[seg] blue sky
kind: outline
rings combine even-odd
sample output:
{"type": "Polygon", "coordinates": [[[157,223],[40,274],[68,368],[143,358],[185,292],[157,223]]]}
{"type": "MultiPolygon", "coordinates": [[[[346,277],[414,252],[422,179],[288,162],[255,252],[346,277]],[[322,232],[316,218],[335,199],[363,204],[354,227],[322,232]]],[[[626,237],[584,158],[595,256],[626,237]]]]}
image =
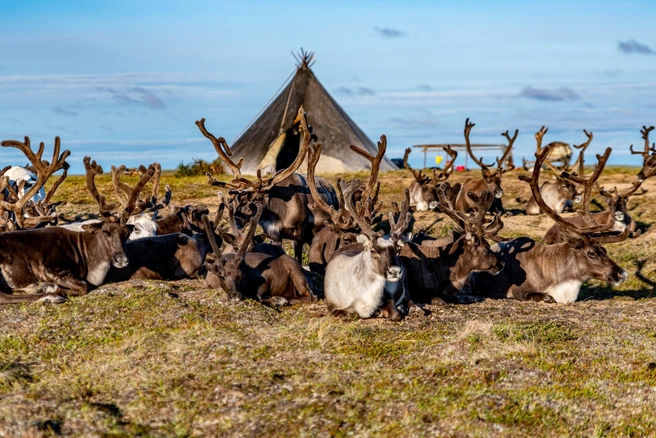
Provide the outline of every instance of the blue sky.
{"type": "MultiPolygon", "coordinates": [[[[315,73],[324,86],[372,139],[387,134],[389,157],[402,156],[405,147],[417,143],[462,142],[462,132],[467,116],[476,123],[471,139],[476,142],[500,142],[502,131],[520,129],[515,157],[534,153],[534,134],[543,124],[550,128],[544,142],[559,140],[577,143],[584,142],[583,128],[596,134],[589,152],[600,152],[607,146],[614,147],[611,163],[641,164],[628,153],[628,144],[641,145],[640,127],[656,123],[656,35],[653,31],[656,2],[507,2],[341,1],[328,2],[290,1],[32,1],[12,2],[0,0],[0,139],[21,139],[27,134],[34,142],[45,141],[49,155],[55,134],[62,138],[62,146],[71,150],[73,172],[82,173],[82,156],[89,155],[104,165],[148,163],[157,160],[167,169],[195,157],[212,159],[216,156],[209,142],[199,133],[193,121],[205,117],[208,130],[233,140],[278,89],[296,65],[290,52],[303,48],[316,53],[315,73]]],[[[2,163],[25,164],[21,154],[2,148],[2,163]]],[[[418,166],[422,159],[417,152],[412,161],[418,166]]]]}

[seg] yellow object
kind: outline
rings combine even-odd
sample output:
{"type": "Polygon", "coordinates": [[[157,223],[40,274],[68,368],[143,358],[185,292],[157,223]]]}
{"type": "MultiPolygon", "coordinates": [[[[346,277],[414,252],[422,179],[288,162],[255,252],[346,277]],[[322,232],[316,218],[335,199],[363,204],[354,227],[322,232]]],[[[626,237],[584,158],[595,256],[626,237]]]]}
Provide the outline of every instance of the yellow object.
{"type": "Polygon", "coordinates": [[[439,156],[436,156],[435,160],[438,165],[443,161],[443,157],[438,155],[439,156]]]}

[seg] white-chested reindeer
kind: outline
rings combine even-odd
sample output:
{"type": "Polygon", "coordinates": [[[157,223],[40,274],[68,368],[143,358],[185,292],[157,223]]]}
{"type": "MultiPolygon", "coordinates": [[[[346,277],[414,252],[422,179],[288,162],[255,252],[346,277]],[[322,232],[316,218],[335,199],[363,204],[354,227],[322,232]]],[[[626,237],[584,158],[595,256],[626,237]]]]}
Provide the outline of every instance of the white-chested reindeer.
{"type": "Polygon", "coordinates": [[[584,185],[582,209],[581,215],[584,219],[584,225],[578,225],[557,213],[543,201],[539,188],[540,169],[548,154],[550,147],[545,147],[537,156],[531,179],[524,175],[518,177],[523,181],[528,182],[539,207],[551,218],[565,229],[577,236],[563,243],[545,245],[527,237],[522,237],[506,242],[499,243],[492,248],[504,261],[504,269],[495,276],[485,272],[471,274],[472,292],[485,296],[499,298],[513,298],[524,301],[541,301],[561,303],[569,303],[577,300],[581,285],[590,278],[606,281],[612,286],[617,286],[627,278],[627,272],[611,259],[601,244],[615,242],[638,236],[640,232],[631,233],[627,227],[621,234],[613,230],[614,220],[599,225],[590,212],[590,204],[592,188],[601,174],[610,155],[611,149],[607,149],[602,157],[597,155],[598,162],[590,178],[576,177],[576,182],[584,185]]]}
{"type": "Polygon", "coordinates": [[[353,192],[362,185],[358,179],[347,185],[343,180],[341,183],[345,201],[350,213],[350,218],[357,224],[361,231],[357,236],[358,243],[341,248],[333,255],[326,268],[324,283],[325,299],[332,314],[339,316],[355,314],[362,318],[369,318],[379,313],[393,320],[400,320],[406,311],[405,306],[410,301],[407,289],[407,277],[405,268],[399,257],[398,252],[403,245],[402,234],[407,227],[411,216],[409,212],[409,191],[405,189],[405,198],[396,221],[392,212],[388,213],[391,228],[389,235],[384,237],[382,231],[374,232],[367,220],[362,215],[364,209],[361,205],[353,204],[353,192]]]}

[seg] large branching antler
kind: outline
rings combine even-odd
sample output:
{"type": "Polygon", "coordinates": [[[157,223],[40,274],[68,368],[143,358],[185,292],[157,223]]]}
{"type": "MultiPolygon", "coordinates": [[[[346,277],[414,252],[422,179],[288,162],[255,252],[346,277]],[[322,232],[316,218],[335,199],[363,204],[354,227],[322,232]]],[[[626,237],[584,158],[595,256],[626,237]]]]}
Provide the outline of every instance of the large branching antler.
{"type": "Polygon", "coordinates": [[[488,165],[483,163],[481,159],[478,158],[474,155],[472,150],[469,135],[470,137],[471,130],[475,125],[475,123],[470,123],[467,117],[464,131],[464,135],[466,143],[466,149],[470,157],[473,159],[475,163],[479,165],[484,172],[487,172],[492,165],[488,165]]]}
{"type": "Polygon", "coordinates": [[[205,117],[200,120],[195,122],[202,134],[211,141],[217,153],[221,159],[231,170],[234,176],[234,182],[239,182],[241,177],[241,168],[243,164],[243,157],[236,163],[230,158],[233,154],[224,137],[219,137],[218,139],[205,128],[205,117]]]}
{"type": "Polygon", "coordinates": [[[362,199],[372,198],[376,197],[379,191],[380,185],[378,182],[378,177],[380,166],[387,148],[387,140],[385,135],[381,135],[380,140],[377,144],[378,150],[375,157],[363,149],[354,145],[350,145],[351,150],[352,150],[366,159],[371,163],[371,172],[366,186],[362,193],[362,199]],[[372,192],[376,195],[371,197],[372,192]]]}
{"type": "Polygon", "coordinates": [[[610,155],[612,148],[607,148],[603,156],[597,155],[598,162],[591,176],[587,179],[564,173],[564,177],[585,186],[584,192],[583,211],[578,211],[584,218],[585,227],[575,224],[561,216],[545,203],[539,189],[539,181],[540,169],[549,152],[550,147],[545,147],[540,153],[536,153],[536,163],[531,178],[520,174],[519,179],[528,183],[539,208],[565,229],[577,234],[589,242],[604,243],[621,241],[629,237],[637,237],[641,232],[632,233],[627,229],[619,235],[611,229],[614,223],[614,219],[611,215],[607,224],[597,224],[590,211],[591,190],[601,174],[610,155]]]}
{"type": "Polygon", "coordinates": [[[593,138],[593,132],[587,132],[584,128],[583,133],[588,137],[587,141],[579,145],[571,145],[576,149],[580,150],[579,155],[575,163],[571,166],[566,166],[565,171],[569,172],[573,169],[578,169],[578,175],[584,175],[584,170],[585,162],[584,155],[587,148],[590,144],[593,138]]]}
{"type": "MultiPolygon", "coordinates": [[[[409,189],[406,188],[404,192],[404,200],[399,211],[397,218],[395,220],[393,211],[388,213],[388,218],[390,225],[390,238],[396,241],[400,240],[403,233],[408,227],[412,217],[412,215],[409,211],[410,203],[409,189]]],[[[394,203],[394,204],[396,208],[396,203],[394,203]]]]}
{"type": "Polygon", "coordinates": [[[99,193],[95,183],[95,179],[96,175],[103,175],[103,168],[94,161],[91,161],[91,157],[85,156],[83,160],[86,172],[86,181],[87,189],[94,200],[98,205],[100,214],[104,217],[109,217],[114,209],[116,208],[116,204],[108,204],[105,197],[99,193]]]}
{"type": "Polygon", "coordinates": [[[331,218],[332,223],[338,228],[345,231],[352,230],[356,225],[349,212],[345,208],[343,203],[337,211],[333,206],[327,204],[316,187],[315,172],[316,165],[321,155],[323,143],[312,142],[309,146],[308,152],[307,175],[307,181],[314,203],[307,206],[311,209],[319,208],[328,214],[331,218]]]}
{"type": "Polygon", "coordinates": [[[353,219],[359,227],[362,233],[366,235],[371,239],[383,236],[382,231],[374,232],[371,226],[370,220],[361,214],[364,210],[360,202],[353,206],[353,200],[355,192],[361,187],[361,182],[359,179],[355,179],[348,183],[345,181],[340,181],[340,187],[343,193],[345,204],[353,219]]]}
{"type": "Polygon", "coordinates": [[[141,176],[136,184],[132,187],[125,183],[120,181],[121,176],[125,173],[126,168],[123,164],[117,168],[113,165],[111,171],[113,184],[115,192],[124,209],[120,219],[126,221],[130,217],[138,214],[154,206],[151,202],[140,199],[140,195],[145,186],[156,174],[158,163],[153,163],[146,168],[143,166],[139,166],[139,172],[141,176]]]}
{"type": "Polygon", "coordinates": [[[506,131],[500,135],[505,136],[508,141],[508,145],[505,149],[501,159],[497,159],[497,167],[498,165],[497,171],[499,175],[503,174],[514,169],[515,167],[511,159],[511,162],[508,167],[504,170],[503,165],[507,160],[509,155],[512,157],[511,153],[513,145],[518,135],[518,129],[516,129],[514,134],[511,138],[508,133],[510,132],[506,131]]]}
{"type": "MultiPolygon", "coordinates": [[[[14,212],[16,223],[19,228],[24,228],[26,224],[23,214],[23,209],[26,203],[33,198],[36,193],[43,187],[47,180],[51,176],[60,169],[64,169],[65,173],[68,168],[67,158],[70,154],[70,150],[65,150],[60,154],[60,137],[55,137],[53,153],[51,162],[42,161],[42,156],[46,145],[42,141],[36,153],[31,149],[30,138],[26,136],[23,142],[15,140],[6,140],[1,142],[0,145],[4,147],[13,147],[18,149],[24,153],[34,168],[37,175],[37,181],[21,198],[12,203],[8,202],[4,200],[0,200],[0,208],[14,212]]],[[[54,190],[51,189],[52,194],[63,181],[61,177],[55,184],[54,190]]],[[[38,222],[51,221],[52,219],[49,215],[38,222]]]]}

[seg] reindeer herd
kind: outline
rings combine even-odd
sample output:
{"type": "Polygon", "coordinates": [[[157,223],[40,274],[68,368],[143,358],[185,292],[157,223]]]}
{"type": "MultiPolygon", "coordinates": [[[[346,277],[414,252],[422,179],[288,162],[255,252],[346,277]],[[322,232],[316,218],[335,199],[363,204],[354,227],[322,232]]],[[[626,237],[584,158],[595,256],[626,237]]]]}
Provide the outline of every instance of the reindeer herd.
{"type": "Polygon", "coordinates": [[[195,124],[212,145],[233,178],[225,183],[208,174],[208,183],[220,188],[216,213],[201,205],[173,206],[170,186],[159,196],[161,169],[158,163],[137,169],[138,181],[132,186],[126,182],[126,166],[111,167],[111,186],[119,204],[110,204],[95,184],[104,169],[89,157],[84,158],[87,190],[98,207],[97,219],[60,225],[52,197],[67,175],[69,151],[61,152],[60,139],[56,137],[51,162],[43,160],[45,144],[41,143],[35,153],[28,141],[2,141],[1,146],[20,149],[30,162],[29,168],[7,167],[0,171],[0,300],[2,304],[41,301],[60,303],[69,295],[83,295],[102,284],[133,279],[176,280],[204,276],[210,288],[223,290],[232,301],[249,297],[274,308],[313,301],[323,294],[329,311],[336,316],[385,317],[398,321],[412,312],[424,313],[423,304],[458,303],[462,291],[485,297],[565,303],[576,301],[583,282],[596,278],[616,287],[627,278],[627,272],[611,259],[602,245],[640,236],[640,230],[627,211],[627,201],[656,170],[656,150],[649,142],[650,127],[643,127],[644,151],[630,151],[643,156],[643,167],[630,187],[622,191],[605,189],[598,184],[612,150],[608,147],[587,176],[583,156],[594,135],[584,131],[589,140],[577,147],[580,156],[572,167],[569,158],[553,152],[563,144],[555,142],[542,148],[546,127],[536,132],[537,152],[530,176],[519,176],[532,190],[525,214],[547,214],[555,223],[540,242],[525,236],[509,240],[499,235],[507,212],[502,206],[502,177],[514,169],[511,151],[519,132],[501,134],[509,141],[495,168],[473,154],[469,137],[475,124],[466,120],[464,132],[467,152],[481,169],[482,177],[454,184],[449,183],[457,153],[449,147],[444,148],[450,159],[442,170],[433,170],[432,177],[408,166],[408,148],[403,161],[415,179],[386,210],[380,196],[379,168],[387,149],[387,137],[381,136],[375,156],[353,144],[349,148],[371,163],[368,179],[338,180],[335,187],[314,173],[324,147],[301,108],[294,123],[301,134],[300,150],[292,165],[268,177],[259,173],[250,179],[241,173],[242,160],[234,160],[228,143],[206,130],[204,118],[195,124]],[[423,233],[412,233],[414,211],[430,211],[454,221],[448,236],[436,238],[423,233]],[[606,199],[608,210],[592,213],[593,190],[606,199]],[[286,254],[281,245],[283,239],[293,240],[294,258],[286,254]],[[579,216],[562,215],[580,202],[579,216]],[[301,266],[305,244],[309,246],[307,267],[301,266]],[[303,163],[307,164],[307,176],[296,173],[303,163]],[[60,171],[60,176],[45,189],[47,180],[60,171]],[[550,170],[554,181],[539,181],[550,170]]]}

